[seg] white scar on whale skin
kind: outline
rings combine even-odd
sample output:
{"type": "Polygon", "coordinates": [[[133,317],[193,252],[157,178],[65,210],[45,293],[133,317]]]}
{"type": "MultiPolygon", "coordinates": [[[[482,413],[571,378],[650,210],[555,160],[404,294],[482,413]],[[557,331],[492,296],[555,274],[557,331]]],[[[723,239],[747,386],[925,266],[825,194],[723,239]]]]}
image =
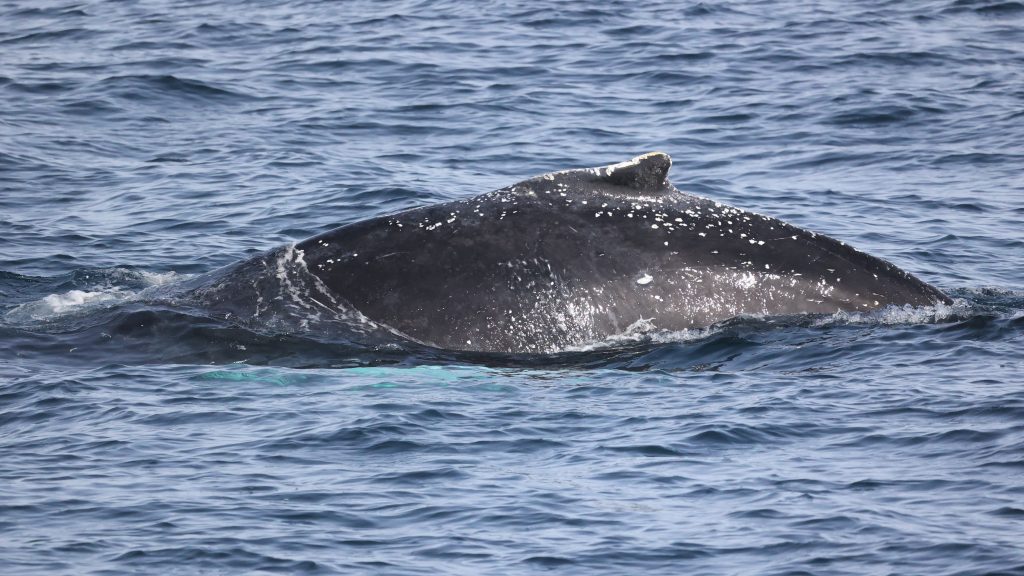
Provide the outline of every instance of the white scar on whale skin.
{"type": "MultiPolygon", "coordinates": [[[[660,156],[664,156],[668,158],[666,154],[659,152],[651,152],[633,158],[629,160],[609,165],[604,167],[607,176],[613,175],[616,170],[632,167],[639,165],[642,161],[651,157],[660,156]]],[[[671,167],[671,159],[669,158],[669,167],[671,167]]]]}

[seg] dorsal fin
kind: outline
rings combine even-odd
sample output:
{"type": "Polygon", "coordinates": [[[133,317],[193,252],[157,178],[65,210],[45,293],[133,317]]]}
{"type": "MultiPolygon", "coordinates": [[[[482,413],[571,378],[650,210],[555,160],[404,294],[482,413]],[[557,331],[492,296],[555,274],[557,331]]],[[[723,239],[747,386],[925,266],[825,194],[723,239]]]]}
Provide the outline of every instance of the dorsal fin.
{"type": "Polygon", "coordinates": [[[636,157],[628,161],[610,165],[600,169],[600,175],[604,180],[617,185],[634,189],[642,193],[652,193],[664,189],[667,183],[667,175],[672,164],[670,156],[662,152],[651,152],[636,157]]]}

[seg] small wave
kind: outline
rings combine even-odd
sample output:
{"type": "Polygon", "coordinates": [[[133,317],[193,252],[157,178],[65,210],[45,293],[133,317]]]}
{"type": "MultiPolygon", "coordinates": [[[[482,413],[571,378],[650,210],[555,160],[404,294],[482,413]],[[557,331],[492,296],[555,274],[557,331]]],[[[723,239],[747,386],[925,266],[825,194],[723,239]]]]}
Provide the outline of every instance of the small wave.
{"type": "Polygon", "coordinates": [[[921,111],[905,106],[882,106],[880,107],[867,107],[840,112],[826,119],[826,123],[839,126],[863,126],[870,127],[906,123],[921,111]]]}
{"type": "Polygon", "coordinates": [[[990,16],[1016,15],[1024,13],[1024,5],[1020,2],[1003,2],[976,8],[975,11],[979,14],[990,16]]]}
{"type": "Polygon", "coordinates": [[[154,287],[167,285],[185,280],[194,276],[189,274],[181,274],[173,271],[165,272],[135,271],[148,287],[154,287]]]}
{"type": "Polygon", "coordinates": [[[76,27],[59,30],[43,30],[31,32],[22,35],[4,39],[0,39],[0,44],[8,45],[21,44],[42,44],[61,41],[81,41],[99,36],[102,33],[96,30],[76,27]]]}
{"type": "Polygon", "coordinates": [[[111,76],[99,81],[97,85],[110,94],[131,100],[149,101],[155,98],[163,98],[183,100],[196,99],[208,103],[245,100],[253,99],[252,95],[209,81],[166,74],[137,74],[111,76]]]}
{"type": "Polygon", "coordinates": [[[965,299],[957,298],[951,305],[940,303],[930,306],[913,306],[909,305],[899,306],[891,305],[875,310],[864,312],[852,312],[840,311],[825,317],[820,317],[814,322],[814,326],[851,325],[894,325],[933,324],[953,321],[971,316],[976,310],[975,306],[965,299]]]}
{"type": "Polygon", "coordinates": [[[592,352],[640,344],[670,344],[703,341],[738,325],[762,326],[766,328],[778,328],[806,326],[821,327],[840,325],[897,325],[934,324],[959,320],[979,313],[979,307],[967,299],[957,298],[951,305],[937,304],[933,306],[890,306],[867,312],[852,312],[840,311],[830,315],[811,315],[767,316],[745,315],[729,319],[704,328],[693,328],[674,331],[660,329],[649,319],[642,319],[632,324],[623,332],[598,341],[568,348],[564,352],[592,352]]]}
{"type": "Polygon", "coordinates": [[[649,319],[641,318],[629,326],[622,333],[610,336],[602,340],[569,347],[558,352],[578,353],[599,351],[641,344],[682,343],[703,340],[721,330],[718,326],[703,328],[685,329],[678,331],[669,331],[660,329],[649,319]]]}
{"type": "Polygon", "coordinates": [[[73,290],[60,294],[51,294],[38,300],[20,305],[9,311],[4,316],[4,321],[13,324],[22,324],[50,320],[73,313],[79,313],[108,305],[125,301],[130,293],[122,289],[109,289],[111,290],[91,291],[73,290]]]}
{"type": "Polygon", "coordinates": [[[1024,306],[1024,290],[1019,290],[996,287],[974,287],[961,289],[962,293],[972,298],[987,301],[1005,301],[1011,303],[1018,300],[1020,306],[1024,306]]]}
{"type": "Polygon", "coordinates": [[[1015,1],[1005,2],[979,2],[972,0],[958,0],[949,7],[942,11],[945,13],[960,13],[968,11],[972,11],[978,15],[991,17],[1014,16],[1018,15],[1024,11],[1024,4],[1015,1]]]}
{"type": "Polygon", "coordinates": [[[83,284],[82,288],[77,288],[62,292],[50,294],[39,299],[21,304],[6,312],[2,317],[4,322],[11,325],[22,325],[53,321],[66,316],[75,316],[135,300],[148,294],[150,289],[172,284],[186,279],[190,276],[171,272],[155,272],[141,271],[122,268],[95,270],[79,270],[72,274],[72,283],[83,284]]]}

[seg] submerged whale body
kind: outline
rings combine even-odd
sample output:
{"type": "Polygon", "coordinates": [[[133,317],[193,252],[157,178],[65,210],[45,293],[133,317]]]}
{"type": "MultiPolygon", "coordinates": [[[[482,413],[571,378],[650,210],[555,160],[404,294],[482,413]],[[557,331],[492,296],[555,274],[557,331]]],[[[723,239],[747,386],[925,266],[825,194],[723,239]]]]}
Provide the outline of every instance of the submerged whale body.
{"type": "Polygon", "coordinates": [[[829,314],[839,311],[865,311],[891,305],[929,305],[950,300],[941,292],[885,261],[856,250],[836,240],[760,215],[682,192],[668,182],[669,155],[654,152],[614,165],[546,174],[469,199],[418,208],[347,225],[227,268],[193,291],[204,304],[230,317],[258,320],[297,329],[320,329],[338,323],[394,332],[424,344],[454,350],[543,353],[585,345],[644,326],[669,331],[701,327],[741,315],[829,314]]]}

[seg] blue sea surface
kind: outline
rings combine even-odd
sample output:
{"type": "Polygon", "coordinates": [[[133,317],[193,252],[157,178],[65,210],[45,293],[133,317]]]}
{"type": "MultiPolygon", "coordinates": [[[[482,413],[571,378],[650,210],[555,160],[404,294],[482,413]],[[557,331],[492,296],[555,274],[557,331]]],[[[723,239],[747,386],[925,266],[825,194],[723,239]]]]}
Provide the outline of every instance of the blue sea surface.
{"type": "Polygon", "coordinates": [[[649,2],[259,1],[205,2],[0,0],[0,574],[841,574],[1024,575],[1024,3],[1000,0],[649,2]],[[825,233],[894,263],[951,294],[954,305],[805,318],[740,318],[697,332],[641,335],[547,356],[467,355],[409,345],[344,345],[297,332],[252,329],[151,303],[146,295],[269,249],[365,218],[489,191],[544,172],[618,162],[652,149],[671,153],[676,187],[825,233]]]}

